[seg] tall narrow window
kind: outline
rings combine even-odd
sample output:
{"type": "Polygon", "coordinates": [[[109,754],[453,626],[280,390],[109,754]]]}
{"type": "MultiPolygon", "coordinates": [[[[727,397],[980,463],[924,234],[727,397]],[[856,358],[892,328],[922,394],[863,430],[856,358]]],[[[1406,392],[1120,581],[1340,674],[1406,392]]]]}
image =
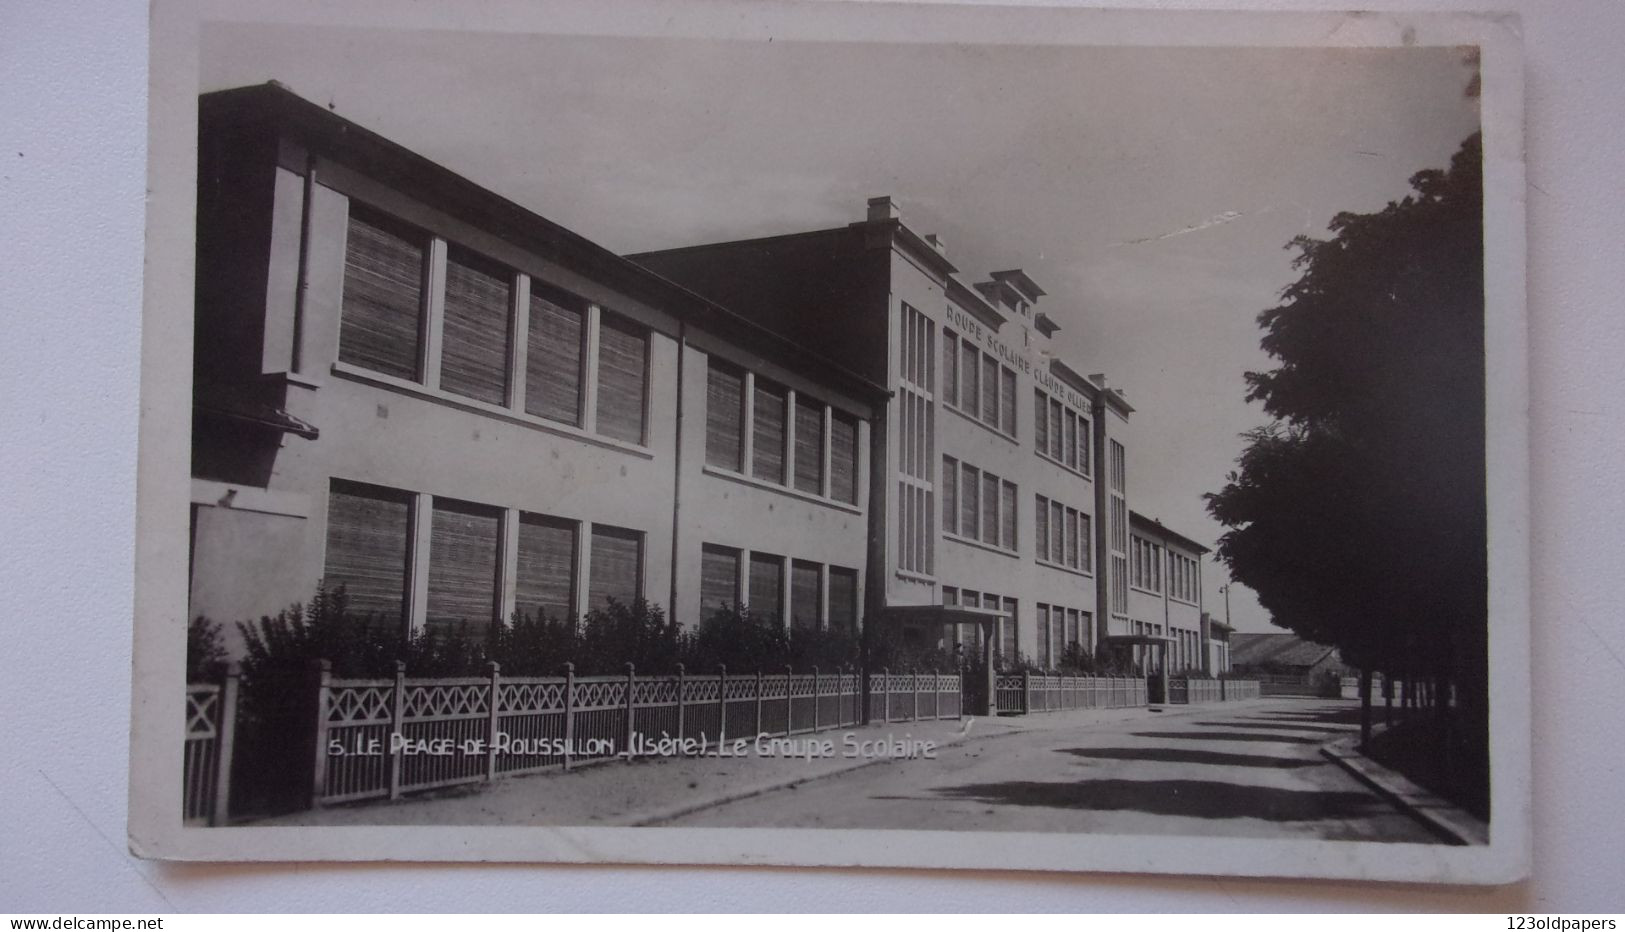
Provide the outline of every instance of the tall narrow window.
{"type": "Polygon", "coordinates": [[[425,627],[432,634],[464,633],[473,640],[483,642],[497,613],[497,562],[500,531],[500,510],[438,498],[433,503],[425,627]]]}
{"type": "Polygon", "coordinates": [[[349,612],[359,616],[376,616],[387,625],[404,624],[413,495],[408,493],[334,480],[329,493],[324,581],[328,591],[344,588],[349,612]]]}
{"type": "Polygon", "coordinates": [[[419,380],[424,310],[424,292],[430,237],[425,233],[353,201],[350,206],[341,317],[339,361],[404,379],[419,380]]]}
{"type": "Polygon", "coordinates": [[[707,544],[701,547],[701,600],[702,622],[726,607],[738,608],[740,600],[741,565],[742,553],[736,549],[707,544]]]}
{"type": "Polygon", "coordinates": [[[980,354],[971,342],[965,340],[961,342],[960,387],[960,409],[975,416],[981,391],[979,378],[980,368],[980,354]]]}
{"type": "Polygon", "coordinates": [[[821,606],[820,564],[795,559],[792,564],[791,579],[791,615],[792,627],[798,629],[816,629],[820,626],[821,606]]]}
{"type": "Polygon", "coordinates": [[[709,364],[707,394],[707,431],[706,462],[710,465],[738,472],[743,469],[744,435],[744,393],[745,377],[743,372],[713,359],[709,364]]]}
{"type": "Polygon", "coordinates": [[[1066,513],[1066,525],[1065,530],[1066,540],[1065,565],[1075,569],[1079,568],[1078,553],[1079,536],[1078,513],[1075,509],[1067,508],[1066,513]]]}
{"type": "Polygon", "coordinates": [[[999,477],[983,472],[981,493],[982,509],[981,542],[997,547],[1000,537],[1000,524],[999,509],[1001,497],[999,477]]]}
{"type": "Polygon", "coordinates": [[[831,630],[855,633],[857,628],[858,608],[857,570],[831,566],[828,570],[828,622],[831,630]]]}
{"type": "Polygon", "coordinates": [[[944,455],[942,467],[942,530],[948,533],[957,533],[959,504],[958,500],[959,472],[958,460],[944,455]]]}
{"type": "Polygon", "coordinates": [[[836,500],[850,504],[856,504],[858,500],[858,423],[855,418],[832,410],[831,469],[831,494],[836,500]]]}
{"type": "MultiPolygon", "coordinates": [[[[1019,620],[1018,601],[1013,598],[1003,598],[1002,603],[1003,610],[1009,618],[1001,624],[1002,646],[1003,655],[1007,658],[1014,659],[1018,656],[1018,634],[1019,620]]],[[[992,605],[998,605],[999,601],[996,597],[988,596],[992,605]]]]}
{"type": "Polygon", "coordinates": [[[1000,368],[996,360],[991,356],[984,355],[982,359],[980,416],[983,422],[996,428],[999,423],[1000,414],[999,405],[1000,368]]]}
{"type": "Polygon", "coordinates": [[[1064,462],[1064,436],[1062,423],[1064,412],[1062,403],[1054,399],[1049,399],[1049,422],[1048,426],[1049,456],[1059,462],[1064,462]]]}
{"type": "Polygon", "coordinates": [[[1047,454],[1049,441],[1048,422],[1048,400],[1043,391],[1034,389],[1034,447],[1038,452],[1047,454]]]}
{"type": "Polygon", "coordinates": [[[1090,515],[1080,513],[1079,518],[1080,529],[1079,536],[1080,545],[1079,568],[1086,572],[1093,572],[1092,549],[1092,523],[1090,515]]]}
{"type": "Polygon", "coordinates": [[[821,495],[823,488],[825,452],[823,421],[825,407],[820,403],[798,395],[795,408],[795,486],[798,490],[821,495]]]}
{"type": "Polygon", "coordinates": [[[961,509],[959,530],[961,535],[975,540],[978,535],[978,522],[981,508],[979,495],[980,487],[979,470],[967,464],[962,464],[962,478],[960,491],[961,509]]]}
{"type": "Polygon", "coordinates": [[[597,385],[597,432],[611,438],[642,444],[645,436],[645,399],[647,379],[649,338],[647,330],[606,311],[601,316],[597,385]]]}
{"type": "Polygon", "coordinates": [[[1063,443],[1065,459],[1065,464],[1070,467],[1076,469],[1078,465],[1077,454],[1077,436],[1076,432],[1077,418],[1072,412],[1066,411],[1064,419],[1064,439],[1063,443]]]}
{"type": "Polygon", "coordinates": [[[506,404],[507,397],[512,285],[515,273],[466,249],[452,247],[447,256],[441,358],[440,387],[450,392],[496,405],[506,404]]]}
{"type": "Polygon", "coordinates": [[[1036,559],[1043,561],[1050,561],[1049,520],[1049,509],[1048,500],[1042,496],[1037,496],[1035,511],[1035,551],[1036,559]]]}
{"type": "Polygon", "coordinates": [[[1004,433],[1014,436],[1017,430],[1017,383],[1015,371],[1007,368],[1001,368],[1000,406],[1001,404],[1000,428],[1004,433]]]}
{"type": "Polygon", "coordinates": [[[516,582],[516,608],[520,613],[534,618],[539,614],[554,622],[568,621],[575,615],[575,573],[577,550],[577,526],[575,522],[522,513],[519,525],[516,582]]]}
{"type": "Polygon", "coordinates": [[[1015,550],[1017,546],[1017,488],[1013,483],[1003,482],[1000,513],[1000,533],[999,546],[1008,550],[1015,550]]]}
{"type": "Polygon", "coordinates": [[[1036,608],[1036,630],[1037,664],[1042,669],[1050,669],[1052,665],[1049,639],[1050,619],[1050,607],[1044,604],[1039,604],[1036,608]]]}
{"type": "Polygon", "coordinates": [[[945,328],[942,332],[941,346],[942,350],[942,381],[939,397],[948,405],[957,407],[959,390],[958,365],[959,340],[954,332],[945,328]]]}
{"type": "Polygon", "coordinates": [[[1050,545],[1052,562],[1064,564],[1066,560],[1065,541],[1065,526],[1064,507],[1060,502],[1050,501],[1050,522],[1051,538],[1050,545]]]}
{"type": "Polygon", "coordinates": [[[1085,474],[1091,473],[1091,452],[1092,442],[1090,420],[1080,417],[1078,425],[1078,467],[1085,474]]]}
{"type": "Polygon", "coordinates": [[[588,593],[589,609],[604,609],[609,598],[628,605],[641,597],[643,536],[640,532],[627,529],[595,525],[592,531],[588,593]]]}
{"type": "Polygon", "coordinates": [[[578,427],[582,426],[583,370],[585,356],[586,306],[584,301],[532,279],[528,313],[525,397],[525,411],[530,414],[578,427]]]}
{"type": "Polygon", "coordinates": [[[784,389],[758,377],[755,381],[753,404],[752,472],[755,478],[778,484],[785,483],[786,410],[788,397],[784,389]]]}
{"type": "Polygon", "coordinates": [[[782,622],[783,616],[782,602],[784,591],[784,558],[767,554],[753,553],[750,556],[748,605],[753,616],[777,624],[782,622]]]}

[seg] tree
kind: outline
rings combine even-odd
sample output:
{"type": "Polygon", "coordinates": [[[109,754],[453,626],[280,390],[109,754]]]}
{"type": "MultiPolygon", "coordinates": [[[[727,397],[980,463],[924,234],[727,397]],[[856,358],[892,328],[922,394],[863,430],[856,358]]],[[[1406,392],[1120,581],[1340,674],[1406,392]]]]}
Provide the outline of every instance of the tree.
{"type": "Polygon", "coordinates": [[[1487,615],[1481,139],[1475,134],[1464,142],[1447,169],[1422,171],[1409,180],[1415,192],[1373,214],[1339,213],[1326,240],[1300,236],[1289,243],[1300,278],[1284,290],[1280,304],[1259,314],[1263,349],[1280,365],[1271,371],[1246,373],[1247,396],[1275,420],[1245,435],[1248,443],[1223,489],[1207,496],[1209,512],[1228,528],[1217,547],[1233,578],[1254,589],[1276,623],[1314,641],[1338,646],[1349,663],[1405,680],[1426,677],[1438,696],[1453,690],[1465,721],[1484,729],[1487,703],[1487,615]]]}

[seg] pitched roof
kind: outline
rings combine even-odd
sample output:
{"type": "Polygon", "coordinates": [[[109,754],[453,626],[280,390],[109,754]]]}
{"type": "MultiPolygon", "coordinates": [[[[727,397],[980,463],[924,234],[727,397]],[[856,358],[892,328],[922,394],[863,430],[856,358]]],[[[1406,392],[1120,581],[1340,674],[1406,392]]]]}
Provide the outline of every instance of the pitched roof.
{"type": "Polygon", "coordinates": [[[1309,641],[1290,633],[1246,633],[1236,632],[1230,636],[1230,654],[1232,666],[1249,666],[1270,663],[1290,667],[1311,668],[1336,652],[1335,648],[1309,641]]]}

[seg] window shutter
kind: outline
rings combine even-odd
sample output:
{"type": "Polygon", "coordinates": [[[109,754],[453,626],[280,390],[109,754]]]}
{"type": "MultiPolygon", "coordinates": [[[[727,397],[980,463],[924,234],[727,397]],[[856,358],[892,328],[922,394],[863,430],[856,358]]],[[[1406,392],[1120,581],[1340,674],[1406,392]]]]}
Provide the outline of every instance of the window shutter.
{"type": "Polygon", "coordinates": [[[1078,425],[1078,462],[1080,470],[1086,474],[1091,473],[1091,422],[1087,419],[1080,417],[1078,425]]]}
{"type": "Polygon", "coordinates": [[[831,566],[828,571],[829,625],[831,630],[855,633],[858,614],[857,595],[857,570],[831,566]]]}
{"type": "Polygon", "coordinates": [[[1041,453],[1048,453],[1048,416],[1047,397],[1041,390],[1034,390],[1034,448],[1041,453]]]}
{"type": "Polygon", "coordinates": [[[497,613],[497,560],[500,531],[500,512],[495,509],[437,498],[433,504],[425,628],[432,633],[446,635],[462,632],[473,640],[483,642],[497,613]]]}
{"type": "Polygon", "coordinates": [[[1059,462],[1064,462],[1064,440],[1062,422],[1064,409],[1060,402],[1054,399],[1049,399],[1049,423],[1048,427],[1049,443],[1049,455],[1059,462]]]}
{"type": "Polygon", "coordinates": [[[406,380],[418,380],[423,318],[423,294],[429,235],[352,201],[350,207],[341,316],[339,360],[406,380]]]}
{"type": "Polygon", "coordinates": [[[1002,488],[1001,509],[1000,507],[1001,528],[999,546],[1009,550],[1015,550],[1017,546],[1017,488],[1013,483],[1004,482],[1002,488]]]}
{"type": "Polygon", "coordinates": [[[447,260],[441,359],[440,387],[447,391],[496,405],[506,405],[507,398],[511,295],[514,273],[483,257],[463,249],[450,248],[447,260]]]}
{"type": "Polygon", "coordinates": [[[1079,520],[1080,529],[1079,540],[1079,568],[1087,572],[1093,572],[1092,551],[1092,523],[1090,515],[1080,513],[1079,520]]]}
{"type": "Polygon", "coordinates": [[[711,360],[708,372],[707,405],[707,434],[706,461],[709,465],[734,471],[741,471],[743,467],[743,429],[744,373],[711,360]]]}
{"type": "Polygon", "coordinates": [[[954,331],[945,328],[942,332],[942,383],[939,396],[948,405],[958,407],[958,339],[954,331]]]}
{"type": "Polygon", "coordinates": [[[944,455],[942,469],[942,529],[948,533],[957,533],[958,519],[958,461],[944,455]]]}
{"type": "Polygon", "coordinates": [[[606,311],[601,316],[597,385],[597,433],[613,438],[639,444],[644,442],[644,414],[648,359],[648,334],[646,330],[606,311]]]}
{"type": "Polygon", "coordinates": [[[607,600],[611,598],[624,604],[630,604],[641,596],[642,557],[643,535],[639,532],[626,529],[595,525],[592,530],[588,595],[590,610],[606,608],[607,600]]]}
{"type": "Polygon", "coordinates": [[[787,394],[783,389],[759,378],[755,380],[752,448],[753,458],[752,474],[756,478],[781,485],[785,480],[785,454],[787,394]]]}
{"type": "Polygon", "coordinates": [[[1061,564],[1066,563],[1065,538],[1065,526],[1064,507],[1060,502],[1050,501],[1051,558],[1053,562],[1061,564]]]}
{"type": "Polygon", "coordinates": [[[702,546],[701,589],[702,621],[725,607],[739,608],[739,590],[742,553],[736,549],[706,544],[702,546]]]}
{"type": "Polygon", "coordinates": [[[1000,480],[992,474],[983,473],[981,495],[982,509],[981,542],[997,546],[1000,538],[1000,480]]]}
{"type": "Polygon", "coordinates": [[[999,422],[999,401],[1000,367],[993,357],[983,355],[982,362],[980,416],[984,423],[997,427],[999,422]]]}
{"type": "Polygon", "coordinates": [[[784,562],[782,558],[766,554],[752,553],[750,557],[750,584],[748,602],[752,615],[776,624],[782,622],[782,609],[784,562]]]}
{"type": "Polygon", "coordinates": [[[1001,385],[1000,396],[1001,410],[1000,427],[1003,432],[1012,436],[1016,434],[1017,410],[1016,396],[1017,390],[1017,382],[1015,372],[1007,368],[1001,368],[1001,385]]]}
{"type": "Polygon", "coordinates": [[[1049,515],[1048,500],[1042,496],[1037,496],[1036,500],[1035,515],[1035,531],[1036,559],[1048,561],[1050,558],[1049,535],[1049,515]]]}
{"type": "Polygon", "coordinates": [[[799,629],[818,629],[820,621],[821,585],[819,564],[797,560],[792,563],[791,596],[792,626],[799,629]]]}
{"type": "Polygon", "coordinates": [[[798,490],[815,494],[822,494],[825,455],[824,444],[823,417],[824,406],[820,403],[798,395],[795,414],[796,447],[795,452],[795,486],[798,490]]]}
{"type": "Polygon", "coordinates": [[[832,411],[831,494],[835,499],[850,504],[856,504],[858,500],[858,421],[840,412],[832,411]]]}
{"type": "Polygon", "coordinates": [[[531,514],[521,514],[518,535],[515,598],[516,608],[522,615],[533,618],[543,617],[552,622],[567,622],[575,617],[575,575],[577,544],[577,526],[574,522],[531,514]]]}
{"type": "Polygon", "coordinates": [[[1064,438],[1063,445],[1066,465],[1073,468],[1077,468],[1076,417],[1071,411],[1066,411],[1064,415],[1064,438]]]}
{"type": "MultiPolygon", "coordinates": [[[[1019,620],[1017,599],[1006,597],[1003,601],[1003,607],[1008,619],[1001,624],[1004,656],[1013,660],[1017,657],[1017,632],[1019,620]]],[[[999,604],[997,597],[989,596],[991,607],[999,604]]]]}
{"type": "Polygon", "coordinates": [[[960,532],[962,536],[972,539],[978,539],[978,522],[981,508],[979,495],[980,487],[978,469],[967,464],[962,464],[962,479],[960,489],[961,506],[960,525],[960,532]]]}
{"type": "Polygon", "coordinates": [[[335,480],[331,484],[328,507],[324,583],[329,592],[344,587],[350,613],[361,616],[376,615],[382,623],[392,626],[403,625],[413,496],[403,493],[335,480]]]}
{"type": "Polygon", "coordinates": [[[584,347],[586,309],[583,300],[548,287],[532,278],[527,339],[525,409],[527,413],[575,426],[582,426],[582,401],[584,347]]]}
{"type": "Polygon", "coordinates": [[[1078,568],[1078,539],[1079,535],[1078,514],[1076,510],[1068,508],[1066,512],[1066,565],[1072,568],[1078,568]]]}
{"type": "Polygon", "coordinates": [[[1050,609],[1047,605],[1039,604],[1036,608],[1036,633],[1037,663],[1042,670],[1050,667],[1049,627],[1050,609]]]}
{"type": "Polygon", "coordinates": [[[960,408],[975,416],[980,395],[979,380],[980,354],[973,345],[967,340],[961,343],[960,386],[960,408]]]}

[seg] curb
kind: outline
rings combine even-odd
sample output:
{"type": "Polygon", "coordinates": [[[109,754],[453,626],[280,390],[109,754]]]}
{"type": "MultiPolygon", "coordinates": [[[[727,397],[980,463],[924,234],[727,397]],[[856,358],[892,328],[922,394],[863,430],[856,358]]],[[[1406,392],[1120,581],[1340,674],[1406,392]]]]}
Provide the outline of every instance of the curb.
{"type": "Polygon", "coordinates": [[[1320,750],[1322,755],[1348,772],[1399,809],[1419,822],[1440,838],[1453,845],[1485,845],[1489,843],[1489,825],[1464,810],[1424,789],[1399,773],[1382,766],[1359,752],[1359,737],[1351,737],[1325,744],[1320,750]]]}

